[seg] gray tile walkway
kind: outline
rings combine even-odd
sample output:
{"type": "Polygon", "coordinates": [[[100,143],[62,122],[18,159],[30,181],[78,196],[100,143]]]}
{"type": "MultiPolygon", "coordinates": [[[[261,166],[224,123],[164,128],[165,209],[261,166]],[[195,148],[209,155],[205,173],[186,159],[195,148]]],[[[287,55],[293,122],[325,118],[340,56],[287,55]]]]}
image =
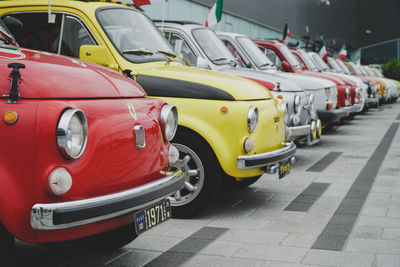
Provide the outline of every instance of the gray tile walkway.
{"type": "Polygon", "coordinates": [[[323,136],[320,143],[311,147],[300,147],[296,154],[298,162],[293,168],[290,175],[281,180],[275,175],[265,175],[256,183],[245,189],[224,192],[212,206],[197,217],[190,220],[173,219],[143,234],[135,240],[121,249],[111,252],[90,252],[63,245],[42,250],[37,247],[17,242],[18,266],[36,266],[31,263],[47,261],[40,266],[86,267],[97,266],[216,266],[220,267],[251,266],[288,266],[295,267],[318,266],[400,266],[400,130],[395,134],[379,169],[375,179],[357,180],[365,168],[377,168],[372,165],[366,167],[385,134],[400,113],[400,102],[391,105],[392,109],[385,106],[380,110],[375,109],[363,115],[359,115],[323,136]],[[319,172],[305,171],[330,152],[343,153],[319,172]],[[317,183],[330,184],[316,200],[312,192],[301,195],[309,186],[317,183]],[[294,211],[284,210],[300,196],[300,202],[294,211]],[[316,242],[320,242],[319,249],[311,249],[316,242]],[[308,209],[304,208],[305,203],[313,203],[308,209]]]}

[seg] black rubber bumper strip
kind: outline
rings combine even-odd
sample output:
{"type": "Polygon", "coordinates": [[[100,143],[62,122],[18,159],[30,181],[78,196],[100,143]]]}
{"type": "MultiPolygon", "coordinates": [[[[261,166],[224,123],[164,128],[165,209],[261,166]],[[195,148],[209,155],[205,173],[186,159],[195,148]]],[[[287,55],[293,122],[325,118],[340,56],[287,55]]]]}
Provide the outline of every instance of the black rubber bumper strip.
{"type": "Polygon", "coordinates": [[[335,122],[344,117],[344,111],[339,109],[335,109],[333,110],[317,110],[318,116],[322,123],[328,123],[335,122]]]}
{"type": "Polygon", "coordinates": [[[66,224],[84,220],[102,216],[110,214],[128,209],[132,207],[143,205],[154,200],[169,194],[169,193],[177,190],[176,187],[177,185],[174,183],[167,186],[161,188],[150,193],[135,196],[121,200],[110,202],[103,204],[94,204],[90,207],[65,209],[59,210],[55,210],[53,214],[53,225],[66,224]]]}

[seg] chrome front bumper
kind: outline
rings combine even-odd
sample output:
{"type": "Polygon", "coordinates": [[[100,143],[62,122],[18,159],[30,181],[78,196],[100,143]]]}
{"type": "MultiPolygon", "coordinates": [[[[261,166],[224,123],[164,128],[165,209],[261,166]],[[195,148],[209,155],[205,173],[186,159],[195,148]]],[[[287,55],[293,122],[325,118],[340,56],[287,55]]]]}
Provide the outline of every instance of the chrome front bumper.
{"type": "Polygon", "coordinates": [[[361,103],[357,104],[355,104],[351,107],[353,107],[353,111],[351,112],[356,113],[361,112],[363,110],[365,102],[365,99],[362,99],[361,103]]]}
{"type": "Polygon", "coordinates": [[[296,145],[292,142],[286,143],[284,148],[269,152],[260,154],[240,156],[237,159],[237,169],[251,169],[269,166],[286,160],[291,158],[294,154],[296,150],[296,145]]]}
{"type": "Polygon", "coordinates": [[[30,220],[33,230],[53,230],[64,229],[96,222],[112,218],[138,210],[155,203],[167,197],[182,188],[185,180],[183,171],[179,170],[157,180],[135,188],[117,193],[96,197],[74,201],[55,203],[36,204],[32,207],[30,220]]]}
{"type": "Polygon", "coordinates": [[[286,137],[288,141],[290,140],[294,140],[300,137],[304,136],[304,137],[309,135],[311,131],[311,125],[308,124],[308,125],[297,126],[287,127],[287,133],[286,137]]]}
{"type": "Polygon", "coordinates": [[[369,98],[365,99],[365,105],[367,105],[367,107],[375,107],[378,103],[379,105],[379,99],[378,97],[376,98],[369,98]]]}

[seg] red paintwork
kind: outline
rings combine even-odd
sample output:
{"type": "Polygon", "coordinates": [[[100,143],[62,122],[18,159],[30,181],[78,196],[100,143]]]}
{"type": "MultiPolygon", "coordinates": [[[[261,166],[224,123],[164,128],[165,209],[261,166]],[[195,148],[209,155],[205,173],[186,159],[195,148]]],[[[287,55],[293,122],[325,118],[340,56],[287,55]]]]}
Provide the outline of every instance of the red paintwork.
{"type": "MultiPolygon", "coordinates": [[[[355,94],[356,88],[356,84],[352,81],[348,79],[342,77],[338,77],[325,72],[319,72],[321,71],[316,72],[309,69],[307,65],[304,61],[300,53],[297,49],[290,49],[293,54],[303,63],[303,69],[299,70],[307,74],[314,75],[318,77],[329,79],[334,82],[337,83],[338,88],[338,95],[341,90],[343,92],[340,92],[344,97],[344,98],[342,97],[339,101],[339,96],[338,99],[338,107],[351,106],[351,105],[355,104],[355,100],[356,98],[355,94]],[[348,86],[350,86],[350,93],[347,98],[349,104],[345,105],[345,89],[348,86]],[[342,86],[341,87],[339,91],[339,87],[339,84],[340,82],[342,86]],[[339,102],[342,104],[339,106],[339,102]],[[344,92],[343,90],[344,87],[344,92]]],[[[358,98],[360,97],[359,95],[358,98]]]]}
{"type": "MultiPolygon", "coordinates": [[[[345,106],[345,99],[346,101],[345,94],[346,86],[345,82],[335,76],[323,73],[319,73],[310,71],[306,69],[297,69],[293,68],[289,63],[289,72],[303,74],[308,76],[312,76],[327,79],[333,82],[337,85],[337,89],[338,93],[337,98],[337,107],[340,108],[345,106]]],[[[257,45],[270,49],[276,52],[279,57],[281,61],[287,61],[284,56],[280,51],[279,49],[279,45],[285,45],[277,41],[254,41],[257,45]]],[[[351,101],[350,96],[347,100],[351,101]]]]}
{"type": "Polygon", "coordinates": [[[169,143],[163,140],[159,124],[160,110],[165,103],[160,100],[145,97],[145,93],[135,82],[117,73],[104,68],[93,66],[85,63],[85,67],[76,61],[69,58],[35,52],[27,50],[21,50],[27,57],[19,59],[0,57],[0,69],[3,76],[0,80],[0,96],[10,92],[10,75],[11,69],[7,68],[7,63],[18,62],[25,64],[26,68],[21,70],[20,90],[21,98],[17,104],[7,104],[4,97],[0,97],[0,110],[1,118],[7,110],[15,110],[19,116],[17,123],[10,126],[0,120],[0,221],[11,234],[23,241],[34,243],[61,241],[82,237],[109,230],[132,221],[131,214],[96,223],[64,230],[50,231],[34,231],[30,225],[30,210],[35,203],[46,203],[70,201],[108,194],[130,189],[162,177],[161,171],[166,171],[168,166],[168,155],[169,143]],[[88,121],[88,139],[85,152],[78,160],[64,160],[57,149],[56,138],[56,127],[60,115],[65,108],[78,108],[84,111],[88,121]],[[48,175],[54,168],[62,165],[70,172],[73,182],[71,190],[61,197],[52,196],[47,186],[48,175]],[[133,129],[135,124],[144,125],[146,133],[146,147],[139,151],[136,147],[133,129]],[[128,102],[134,106],[138,118],[135,122],[127,107],[128,102]]]}
{"type": "Polygon", "coordinates": [[[253,81],[256,82],[270,90],[274,90],[275,86],[275,84],[273,84],[273,83],[258,79],[254,78],[246,77],[242,76],[242,77],[253,81]]]}
{"type": "MultiPolygon", "coordinates": [[[[142,97],[146,94],[141,87],[130,79],[126,79],[119,74],[107,68],[84,63],[72,58],[60,56],[56,57],[48,53],[35,51],[24,49],[15,49],[15,47],[0,45],[0,73],[9,74],[11,70],[7,66],[6,62],[21,62],[26,65],[26,68],[20,70],[22,77],[19,90],[22,98],[81,98],[104,98],[135,97],[142,97]],[[14,56],[17,52],[20,54],[19,59],[14,56]],[[53,86],[57,84],[57,91],[53,86]]],[[[7,94],[10,89],[10,78],[4,79],[0,79],[0,95],[7,94]]]]}

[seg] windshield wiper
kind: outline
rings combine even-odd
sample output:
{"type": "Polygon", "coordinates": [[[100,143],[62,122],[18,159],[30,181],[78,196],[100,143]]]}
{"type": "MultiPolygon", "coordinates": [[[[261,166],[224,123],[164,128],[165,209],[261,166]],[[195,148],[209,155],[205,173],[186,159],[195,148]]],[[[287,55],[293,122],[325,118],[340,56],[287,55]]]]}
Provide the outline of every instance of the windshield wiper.
{"type": "Polygon", "coordinates": [[[123,54],[127,54],[140,55],[151,55],[155,54],[151,51],[143,49],[128,49],[126,50],[122,50],[123,54]]]}
{"type": "Polygon", "coordinates": [[[220,58],[212,59],[213,62],[226,60],[228,58],[222,57],[220,58]]]}
{"type": "Polygon", "coordinates": [[[177,55],[175,53],[167,51],[158,50],[157,53],[160,53],[167,56],[175,58],[177,55]]]}
{"type": "Polygon", "coordinates": [[[263,64],[258,67],[272,66],[274,65],[270,63],[265,63],[263,64]]]}

